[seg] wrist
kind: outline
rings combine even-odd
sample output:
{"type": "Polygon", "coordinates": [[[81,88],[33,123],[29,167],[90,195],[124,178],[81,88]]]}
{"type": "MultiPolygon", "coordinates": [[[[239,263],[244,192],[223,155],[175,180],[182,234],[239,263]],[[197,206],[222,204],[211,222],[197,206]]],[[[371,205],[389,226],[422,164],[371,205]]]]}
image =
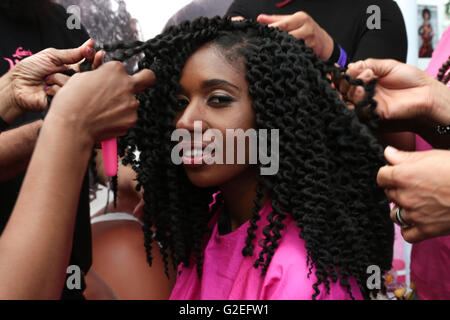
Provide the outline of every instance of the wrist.
{"type": "Polygon", "coordinates": [[[432,118],[437,124],[442,125],[450,125],[450,92],[449,88],[442,83],[435,80],[433,80],[431,86],[429,102],[429,112],[432,118]]]}
{"type": "Polygon", "coordinates": [[[13,86],[13,80],[10,72],[9,72],[0,78],[0,116],[3,120],[9,124],[13,123],[12,122],[23,114],[22,110],[16,105],[14,97],[13,86]]]}
{"type": "Polygon", "coordinates": [[[62,117],[51,112],[46,116],[41,132],[44,130],[54,132],[54,134],[59,136],[64,137],[67,143],[71,144],[75,148],[82,150],[90,150],[94,147],[95,141],[87,131],[83,129],[76,120],[62,117]]]}

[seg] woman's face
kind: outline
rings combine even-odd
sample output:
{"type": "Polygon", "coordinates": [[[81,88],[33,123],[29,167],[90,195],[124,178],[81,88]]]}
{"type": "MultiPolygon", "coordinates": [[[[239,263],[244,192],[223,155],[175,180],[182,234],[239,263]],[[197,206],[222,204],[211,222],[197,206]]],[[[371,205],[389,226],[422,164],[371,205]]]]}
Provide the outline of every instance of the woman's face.
{"type": "Polygon", "coordinates": [[[226,140],[227,129],[242,129],[244,132],[251,128],[255,128],[255,118],[251,98],[248,92],[248,86],[245,76],[245,68],[243,60],[238,59],[233,67],[214,45],[209,44],[203,47],[194,53],[187,61],[182,72],[180,83],[182,88],[177,97],[180,110],[177,115],[175,121],[177,129],[185,129],[190,132],[192,138],[188,148],[191,152],[183,153],[183,162],[188,177],[193,184],[200,187],[222,186],[247,171],[251,167],[248,163],[248,143],[245,143],[245,150],[241,150],[245,155],[245,164],[237,164],[236,154],[237,138],[227,145],[226,140]],[[219,156],[221,152],[213,152],[211,156],[222,160],[222,164],[206,164],[208,156],[198,154],[198,150],[202,149],[204,154],[206,146],[211,145],[220,146],[213,136],[205,136],[206,131],[213,132],[209,129],[214,129],[222,135],[223,151],[223,157],[219,156]],[[198,129],[200,123],[202,135],[194,135],[194,129],[195,121],[198,129]],[[227,149],[233,160],[231,165],[226,159],[227,149]],[[229,151],[232,146],[235,152],[229,151]],[[193,150],[197,148],[197,152],[193,150]]]}

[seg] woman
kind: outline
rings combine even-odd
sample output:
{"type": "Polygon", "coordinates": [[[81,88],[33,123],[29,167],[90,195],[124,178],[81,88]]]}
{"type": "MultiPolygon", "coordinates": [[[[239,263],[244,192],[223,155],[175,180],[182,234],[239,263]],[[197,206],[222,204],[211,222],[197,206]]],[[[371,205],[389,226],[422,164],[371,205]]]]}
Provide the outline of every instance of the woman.
{"type": "MultiPolygon", "coordinates": [[[[141,94],[137,124],[120,144],[127,163],[132,163],[143,191],[143,227],[148,258],[152,264],[151,243],[159,242],[167,273],[170,259],[180,270],[170,299],[326,299],[367,298],[378,290],[366,288],[367,268],[376,264],[383,272],[391,268],[393,227],[388,215],[389,210],[384,194],[376,185],[376,172],[383,163],[382,150],[366,126],[359,122],[354,112],[349,110],[332,88],[328,76],[344,77],[332,63],[320,60],[304,43],[279,30],[249,21],[232,22],[228,19],[211,19],[201,18],[191,23],[184,23],[147,42],[133,45],[105,46],[105,50],[126,49],[116,58],[123,59],[144,52],[140,67],[154,70],[157,80],[155,86],[141,94]],[[201,121],[203,128],[225,133],[227,129],[279,129],[279,171],[274,175],[260,175],[263,164],[201,164],[196,165],[198,145],[203,146],[207,141],[195,141],[184,154],[184,166],[173,164],[171,154],[176,142],[171,142],[172,132],[177,128],[193,133],[196,121],[201,121]],[[141,150],[139,161],[134,158],[135,150],[141,150]]],[[[372,103],[371,98],[357,108],[372,103]]],[[[251,156],[247,147],[245,157],[251,156]]]]}

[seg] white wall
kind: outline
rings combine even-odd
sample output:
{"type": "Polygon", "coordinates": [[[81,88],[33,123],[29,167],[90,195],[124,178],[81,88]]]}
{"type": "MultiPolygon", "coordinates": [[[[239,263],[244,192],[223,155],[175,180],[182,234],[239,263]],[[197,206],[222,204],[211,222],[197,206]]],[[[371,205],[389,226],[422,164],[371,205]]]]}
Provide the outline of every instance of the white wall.
{"type": "Polygon", "coordinates": [[[191,0],[165,0],[161,1],[151,0],[125,0],[127,5],[127,9],[134,18],[138,19],[144,40],[147,40],[154,37],[160,33],[171,16],[185,5],[191,2],[191,0]]]}

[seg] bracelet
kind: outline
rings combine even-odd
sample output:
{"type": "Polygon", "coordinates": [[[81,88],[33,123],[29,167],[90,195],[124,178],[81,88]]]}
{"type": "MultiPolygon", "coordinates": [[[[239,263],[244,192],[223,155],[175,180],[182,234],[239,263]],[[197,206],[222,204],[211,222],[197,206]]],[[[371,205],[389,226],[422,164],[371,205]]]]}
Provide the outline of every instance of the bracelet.
{"type": "Polygon", "coordinates": [[[440,135],[450,134],[450,125],[444,126],[438,125],[436,129],[437,133],[440,135]]]}
{"type": "Polygon", "coordinates": [[[347,64],[347,60],[348,58],[347,54],[340,44],[339,45],[333,38],[334,46],[332,54],[332,55],[329,60],[330,60],[335,63],[337,63],[340,67],[345,68],[347,64]]]}
{"type": "Polygon", "coordinates": [[[340,55],[339,59],[337,63],[343,68],[345,68],[347,64],[347,54],[343,48],[341,47],[343,46],[338,45],[338,46],[340,50],[340,55]]]}

